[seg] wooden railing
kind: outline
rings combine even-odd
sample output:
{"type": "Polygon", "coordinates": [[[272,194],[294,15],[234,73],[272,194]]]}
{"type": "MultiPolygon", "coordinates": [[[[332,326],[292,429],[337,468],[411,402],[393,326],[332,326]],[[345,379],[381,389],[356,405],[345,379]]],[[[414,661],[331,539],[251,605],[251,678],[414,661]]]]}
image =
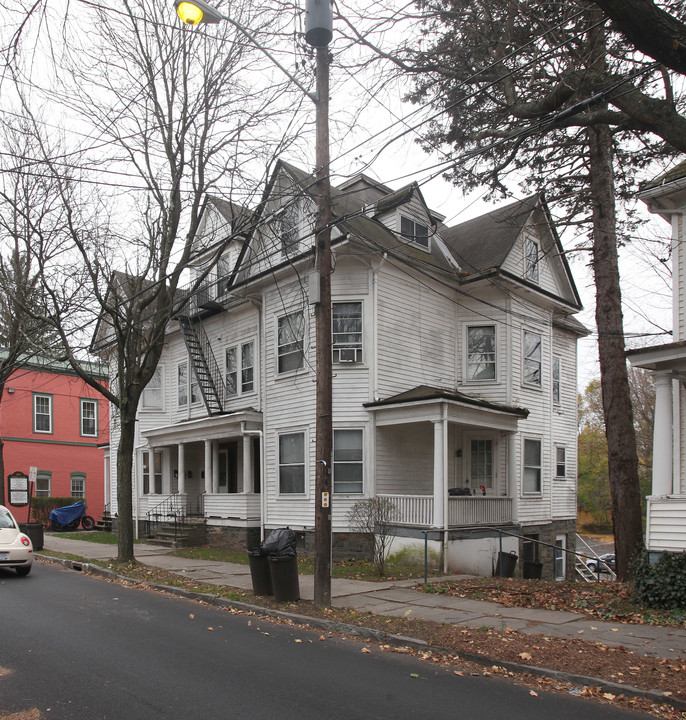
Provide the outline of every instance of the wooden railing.
{"type": "MultiPolygon", "coordinates": [[[[512,522],[512,498],[508,497],[476,496],[447,497],[448,507],[448,523],[450,527],[455,527],[479,525],[493,525],[512,522]]],[[[434,504],[434,496],[424,495],[380,495],[394,503],[398,511],[397,524],[416,526],[434,526],[433,510],[434,504]]]]}

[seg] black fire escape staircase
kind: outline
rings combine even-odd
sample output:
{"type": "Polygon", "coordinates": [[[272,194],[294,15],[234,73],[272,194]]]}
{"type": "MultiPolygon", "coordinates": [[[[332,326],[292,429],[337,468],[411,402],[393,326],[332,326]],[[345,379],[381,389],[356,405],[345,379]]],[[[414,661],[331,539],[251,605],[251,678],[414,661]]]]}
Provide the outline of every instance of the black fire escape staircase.
{"type": "Polygon", "coordinates": [[[211,348],[210,343],[201,320],[184,315],[179,315],[178,319],[196,378],[209,415],[215,415],[223,412],[224,385],[220,369],[211,348]]]}

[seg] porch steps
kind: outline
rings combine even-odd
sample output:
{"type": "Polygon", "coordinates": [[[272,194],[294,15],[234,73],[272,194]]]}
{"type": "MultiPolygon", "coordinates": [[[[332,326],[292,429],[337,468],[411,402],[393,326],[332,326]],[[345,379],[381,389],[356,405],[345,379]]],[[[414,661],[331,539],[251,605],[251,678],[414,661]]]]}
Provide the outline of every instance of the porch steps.
{"type": "Polygon", "coordinates": [[[207,410],[210,415],[223,412],[223,384],[221,372],[210,346],[207,336],[201,321],[193,319],[185,315],[180,315],[178,319],[181,330],[190,357],[192,366],[207,410]]]}
{"type": "Polygon", "coordinates": [[[112,518],[110,512],[106,511],[102,513],[99,519],[95,519],[95,529],[104,532],[112,532],[112,518]]]}
{"type": "Polygon", "coordinates": [[[185,523],[181,526],[175,527],[173,522],[165,523],[160,523],[151,536],[145,540],[147,543],[171,548],[192,547],[200,546],[205,544],[207,535],[205,521],[191,520],[186,519],[185,523]]]}
{"type": "Polygon", "coordinates": [[[577,575],[581,577],[584,582],[598,582],[598,577],[580,558],[576,558],[575,567],[577,575]]]}

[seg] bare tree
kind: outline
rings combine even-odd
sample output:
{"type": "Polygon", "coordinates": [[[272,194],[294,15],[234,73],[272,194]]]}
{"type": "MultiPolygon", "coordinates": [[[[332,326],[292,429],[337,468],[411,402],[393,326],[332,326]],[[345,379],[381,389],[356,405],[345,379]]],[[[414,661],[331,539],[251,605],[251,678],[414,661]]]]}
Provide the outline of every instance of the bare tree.
{"type": "MultiPolygon", "coordinates": [[[[133,560],[132,476],[136,413],[141,395],[154,374],[163,348],[166,326],[216,263],[233,229],[225,229],[200,250],[193,243],[207,192],[232,195],[259,185],[250,178],[254,165],[262,168],[297,135],[297,108],[307,99],[290,95],[281,78],[273,79],[258,53],[227,25],[212,30],[184,28],[173,17],[167,0],[127,0],[116,8],[98,4],[76,24],[66,17],[59,26],[61,45],[53,44],[49,69],[56,91],[40,91],[41,83],[21,63],[15,72],[17,93],[41,150],[39,159],[47,167],[65,214],[64,232],[70,243],[73,271],[65,277],[54,264],[43,263],[43,275],[50,304],[50,316],[66,348],[66,355],[80,377],[102,392],[116,409],[115,436],[120,562],[133,560]],[[37,97],[47,97],[56,115],[80,132],[70,135],[71,151],[56,155],[50,150],[49,129],[34,116],[33,105],[37,97]],[[93,349],[110,362],[109,390],[88,375],[81,363],[87,335],[75,333],[79,326],[93,329],[97,318],[93,349]],[[190,286],[182,290],[186,269],[202,253],[209,258],[190,286]],[[291,116],[290,134],[284,135],[278,124],[285,111],[291,116]]],[[[280,19],[246,2],[231,4],[232,16],[251,27],[253,34],[279,31],[280,19]]],[[[237,208],[235,223],[246,223],[237,208]]]]}

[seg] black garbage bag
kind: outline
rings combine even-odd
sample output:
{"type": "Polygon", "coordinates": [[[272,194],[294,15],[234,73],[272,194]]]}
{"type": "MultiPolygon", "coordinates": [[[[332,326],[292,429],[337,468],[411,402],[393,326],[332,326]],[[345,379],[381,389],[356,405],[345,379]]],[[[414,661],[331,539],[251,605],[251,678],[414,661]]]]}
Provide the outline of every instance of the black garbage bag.
{"type": "Polygon", "coordinates": [[[262,549],[269,555],[275,557],[292,557],[296,556],[296,544],[297,538],[295,532],[289,528],[278,528],[271,532],[263,544],[262,549]]]}

